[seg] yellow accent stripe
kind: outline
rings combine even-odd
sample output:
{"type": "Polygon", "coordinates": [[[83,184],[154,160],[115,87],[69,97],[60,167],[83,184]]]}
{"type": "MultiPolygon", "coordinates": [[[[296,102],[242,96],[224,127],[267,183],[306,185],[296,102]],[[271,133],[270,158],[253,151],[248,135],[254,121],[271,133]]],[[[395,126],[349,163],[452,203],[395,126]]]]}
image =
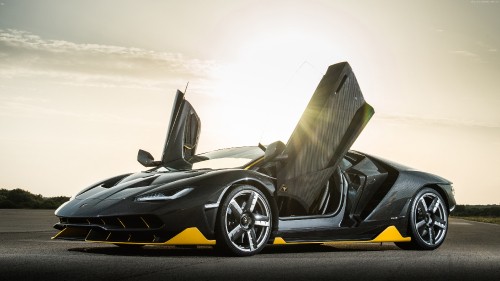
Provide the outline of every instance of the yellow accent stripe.
{"type": "Polygon", "coordinates": [[[117,219],[123,227],[124,228],[126,228],[125,224],[118,218],[117,219]]]}
{"type": "Polygon", "coordinates": [[[411,241],[411,237],[403,237],[400,233],[395,226],[389,226],[381,233],[374,239],[369,241],[370,242],[409,242],[411,241]]]}
{"type": "Polygon", "coordinates": [[[192,227],[186,229],[172,238],[163,244],[172,245],[215,245],[215,240],[208,240],[196,227],[192,227]]]}
{"type": "Polygon", "coordinates": [[[148,228],[150,228],[149,224],[144,220],[142,216],[140,218],[142,221],[147,227],[148,228]]]}
{"type": "Polygon", "coordinates": [[[274,245],[295,244],[304,244],[327,243],[369,243],[392,242],[410,242],[412,237],[403,237],[400,233],[395,226],[389,226],[372,240],[356,240],[352,241],[348,240],[342,241],[335,241],[313,242],[286,242],[283,238],[279,237],[275,238],[273,243],[274,245]]]}
{"type": "Polygon", "coordinates": [[[284,240],[284,239],[280,237],[276,237],[274,240],[273,244],[276,245],[282,245],[287,244],[284,240]]]}
{"type": "Polygon", "coordinates": [[[262,157],[256,160],[244,168],[246,170],[250,169],[251,168],[255,165],[260,162],[264,159],[264,156],[262,156],[262,157]]]}
{"type": "Polygon", "coordinates": [[[64,229],[58,232],[55,236],[51,237],[51,239],[55,239],[62,235],[65,231],[67,228],[64,229]]]}

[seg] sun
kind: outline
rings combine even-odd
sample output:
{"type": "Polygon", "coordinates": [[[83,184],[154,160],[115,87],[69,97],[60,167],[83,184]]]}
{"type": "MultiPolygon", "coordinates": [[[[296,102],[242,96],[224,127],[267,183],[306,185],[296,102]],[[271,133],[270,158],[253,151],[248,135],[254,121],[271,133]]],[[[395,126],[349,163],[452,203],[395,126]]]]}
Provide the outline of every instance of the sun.
{"type": "Polygon", "coordinates": [[[259,143],[266,144],[279,140],[286,142],[291,134],[322,76],[322,74],[309,64],[304,62],[293,67],[281,67],[277,65],[264,66],[258,63],[239,62],[225,65],[219,68],[215,74],[213,91],[207,95],[215,102],[197,104],[203,125],[200,147],[204,151],[209,148],[214,149],[224,146],[255,145],[259,143]],[[216,138],[218,143],[202,143],[208,139],[203,136],[206,131],[210,135],[225,135],[224,139],[216,138]]]}

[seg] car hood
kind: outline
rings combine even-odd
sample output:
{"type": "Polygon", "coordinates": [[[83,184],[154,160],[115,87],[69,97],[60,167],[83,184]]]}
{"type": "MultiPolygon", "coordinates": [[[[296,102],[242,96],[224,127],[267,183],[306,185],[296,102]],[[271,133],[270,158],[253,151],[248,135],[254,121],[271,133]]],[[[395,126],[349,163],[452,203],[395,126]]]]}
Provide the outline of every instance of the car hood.
{"type": "Polygon", "coordinates": [[[106,181],[100,183],[79,193],[75,198],[76,200],[93,199],[98,199],[102,200],[107,199],[124,199],[146,193],[160,187],[166,189],[175,188],[182,184],[182,181],[191,178],[205,174],[210,170],[191,170],[187,171],[173,171],[157,173],[145,172],[140,172],[128,175],[124,175],[123,179],[119,180],[115,185],[109,186],[106,181]]]}
{"type": "Polygon", "coordinates": [[[163,204],[135,204],[136,198],[141,195],[152,193],[159,191],[166,193],[173,192],[185,187],[190,187],[193,178],[197,177],[210,172],[212,170],[191,170],[189,171],[149,172],[140,172],[132,174],[126,174],[114,177],[97,183],[85,189],[79,193],[71,200],[63,204],[55,211],[55,215],[61,217],[87,217],[127,213],[134,207],[138,213],[148,213],[157,208],[165,205],[163,204]]]}

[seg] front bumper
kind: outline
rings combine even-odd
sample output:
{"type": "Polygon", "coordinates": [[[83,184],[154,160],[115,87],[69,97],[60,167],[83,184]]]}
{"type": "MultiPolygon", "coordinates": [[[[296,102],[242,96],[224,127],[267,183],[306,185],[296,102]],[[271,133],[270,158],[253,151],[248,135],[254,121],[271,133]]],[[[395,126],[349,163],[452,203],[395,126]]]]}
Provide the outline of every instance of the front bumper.
{"type": "Polygon", "coordinates": [[[134,244],[153,245],[157,244],[168,245],[211,245],[215,244],[215,240],[208,240],[197,227],[192,227],[186,228],[181,231],[172,231],[157,217],[153,215],[130,215],[128,216],[109,216],[82,218],[75,218],[61,217],[59,222],[53,227],[61,231],[51,239],[58,239],[82,241],[111,243],[114,244],[134,244]]]}

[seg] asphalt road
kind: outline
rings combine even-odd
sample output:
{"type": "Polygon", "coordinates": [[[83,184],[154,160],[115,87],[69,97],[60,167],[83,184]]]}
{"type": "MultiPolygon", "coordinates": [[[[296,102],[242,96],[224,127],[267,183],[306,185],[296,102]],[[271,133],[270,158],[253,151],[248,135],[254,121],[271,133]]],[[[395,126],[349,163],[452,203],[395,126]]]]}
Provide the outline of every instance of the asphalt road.
{"type": "Polygon", "coordinates": [[[57,232],[51,229],[51,225],[57,221],[52,211],[38,210],[0,210],[0,280],[72,280],[224,280],[476,280],[500,280],[500,225],[473,222],[455,219],[450,220],[449,232],[445,243],[436,251],[402,251],[392,243],[376,244],[353,244],[305,246],[274,246],[266,248],[261,254],[252,257],[238,258],[217,256],[212,248],[184,248],[146,247],[141,250],[126,250],[109,245],[49,240],[57,232]]]}

